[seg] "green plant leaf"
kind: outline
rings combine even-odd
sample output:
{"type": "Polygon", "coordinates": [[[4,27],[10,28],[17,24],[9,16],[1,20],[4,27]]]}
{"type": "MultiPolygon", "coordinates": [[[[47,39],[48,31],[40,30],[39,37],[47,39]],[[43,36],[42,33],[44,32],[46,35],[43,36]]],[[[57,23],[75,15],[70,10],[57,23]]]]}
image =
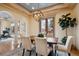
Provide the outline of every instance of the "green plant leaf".
{"type": "Polygon", "coordinates": [[[72,13],[67,13],[69,14],[64,15],[63,14],[61,18],[59,18],[59,22],[58,22],[62,29],[63,30],[70,27],[74,27],[76,24],[77,26],[76,22],[76,18],[72,18],[68,16],[72,13]]]}
{"type": "Polygon", "coordinates": [[[65,45],[67,40],[67,37],[66,36],[62,38],[61,42],[65,45]]]}

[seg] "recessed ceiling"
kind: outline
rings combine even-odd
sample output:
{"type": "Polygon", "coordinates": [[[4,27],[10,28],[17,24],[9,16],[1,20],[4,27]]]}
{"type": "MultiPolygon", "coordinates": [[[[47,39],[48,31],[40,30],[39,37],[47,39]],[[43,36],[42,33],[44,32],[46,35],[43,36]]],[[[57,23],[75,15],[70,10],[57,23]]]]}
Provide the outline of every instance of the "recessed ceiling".
{"type": "Polygon", "coordinates": [[[38,9],[42,9],[47,8],[51,6],[54,6],[60,3],[19,3],[19,5],[23,7],[29,11],[33,11],[38,9]]]}

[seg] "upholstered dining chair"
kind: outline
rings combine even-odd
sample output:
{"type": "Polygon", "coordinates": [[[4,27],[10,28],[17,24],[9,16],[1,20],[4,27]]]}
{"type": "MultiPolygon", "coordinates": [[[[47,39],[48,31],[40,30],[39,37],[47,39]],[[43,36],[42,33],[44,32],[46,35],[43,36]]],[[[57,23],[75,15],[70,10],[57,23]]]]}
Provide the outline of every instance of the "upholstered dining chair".
{"type": "Polygon", "coordinates": [[[28,55],[31,55],[32,48],[31,45],[31,41],[29,37],[23,37],[22,39],[22,43],[24,48],[23,51],[23,56],[25,52],[25,51],[29,51],[31,53],[28,55]]]}
{"type": "Polygon", "coordinates": [[[38,55],[47,56],[51,50],[51,48],[50,50],[47,46],[47,42],[45,38],[40,38],[38,37],[36,38],[35,39],[36,51],[36,57],[38,55]]]}
{"type": "Polygon", "coordinates": [[[72,36],[68,36],[67,39],[67,40],[65,45],[59,44],[57,46],[58,48],[57,49],[58,51],[67,52],[70,57],[70,52],[72,44],[72,36]]]}
{"type": "Polygon", "coordinates": [[[0,55],[4,54],[11,50],[12,49],[12,45],[11,40],[7,41],[0,42],[0,55]]]}

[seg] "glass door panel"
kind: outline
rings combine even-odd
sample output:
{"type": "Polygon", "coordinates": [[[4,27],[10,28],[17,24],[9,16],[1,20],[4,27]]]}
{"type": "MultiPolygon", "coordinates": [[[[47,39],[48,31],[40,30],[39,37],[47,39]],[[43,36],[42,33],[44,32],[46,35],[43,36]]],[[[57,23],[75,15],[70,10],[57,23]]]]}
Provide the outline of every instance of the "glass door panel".
{"type": "Polygon", "coordinates": [[[45,20],[41,20],[41,31],[42,33],[46,33],[46,21],[45,20]]]}
{"type": "Polygon", "coordinates": [[[52,37],[53,35],[53,28],[54,30],[53,23],[53,18],[48,18],[47,23],[48,21],[47,25],[48,29],[47,36],[52,37]]]}

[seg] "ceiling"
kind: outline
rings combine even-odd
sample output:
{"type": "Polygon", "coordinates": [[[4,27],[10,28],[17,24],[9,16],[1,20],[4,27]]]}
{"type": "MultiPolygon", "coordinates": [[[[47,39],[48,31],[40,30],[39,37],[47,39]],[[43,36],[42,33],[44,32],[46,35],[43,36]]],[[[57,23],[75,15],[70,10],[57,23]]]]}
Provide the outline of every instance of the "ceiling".
{"type": "Polygon", "coordinates": [[[39,9],[38,7],[38,3],[9,3],[11,4],[8,3],[4,4],[0,4],[1,5],[7,8],[7,7],[12,10],[15,10],[15,13],[17,9],[19,13],[19,10],[21,14],[22,12],[25,16],[27,13],[28,16],[32,16],[34,14],[32,12],[37,10],[38,9],[42,10],[41,11],[46,17],[54,15],[59,12],[62,11],[66,10],[70,10],[74,8],[76,5],[76,3],[39,3],[39,9]],[[35,9],[32,9],[32,5],[34,8],[35,9]]]}
{"type": "Polygon", "coordinates": [[[43,9],[53,6],[60,4],[62,3],[19,3],[17,4],[23,7],[29,11],[31,12],[39,9],[43,9]]]}

